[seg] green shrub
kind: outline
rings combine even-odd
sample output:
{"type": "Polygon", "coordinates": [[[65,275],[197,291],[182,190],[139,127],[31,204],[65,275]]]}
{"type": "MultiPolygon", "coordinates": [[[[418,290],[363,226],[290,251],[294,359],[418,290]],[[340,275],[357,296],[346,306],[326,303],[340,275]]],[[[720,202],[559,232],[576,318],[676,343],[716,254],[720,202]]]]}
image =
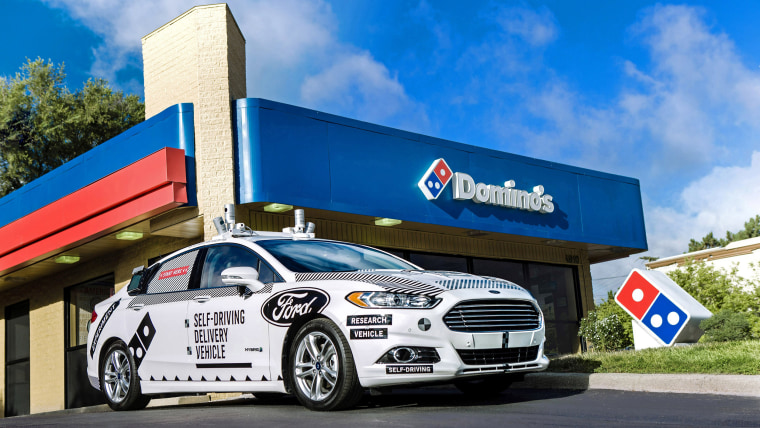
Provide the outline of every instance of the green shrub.
{"type": "Polygon", "coordinates": [[[631,344],[626,337],[625,330],[619,316],[615,313],[610,313],[605,315],[597,313],[599,311],[590,311],[587,317],[581,320],[579,331],[578,335],[585,338],[591,343],[593,348],[598,351],[606,351],[622,349],[631,344]]]}
{"type": "Polygon", "coordinates": [[[610,291],[606,300],[596,305],[596,309],[588,313],[587,317],[582,319],[580,324],[579,335],[587,340],[596,351],[605,351],[623,349],[633,345],[633,338],[631,318],[622,307],[620,307],[614,299],[614,293],[610,291]]]}
{"type": "Polygon", "coordinates": [[[751,338],[751,331],[750,324],[745,316],[739,313],[724,309],[705,320],[700,323],[700,328],[705,331],[705,336],[704,340],[708,342],[724,342],[745,340],[751,338]]]}

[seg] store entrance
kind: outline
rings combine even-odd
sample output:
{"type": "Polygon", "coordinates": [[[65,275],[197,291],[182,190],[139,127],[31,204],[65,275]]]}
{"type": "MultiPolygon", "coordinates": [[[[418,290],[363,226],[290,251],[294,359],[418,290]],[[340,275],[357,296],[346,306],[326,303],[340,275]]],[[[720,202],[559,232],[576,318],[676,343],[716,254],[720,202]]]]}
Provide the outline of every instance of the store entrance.
{"type": "Polygon", "coordinates": [[[103,277],[88,281],[65,289],[65,372],[66,384],[65,397],[66,408],[72,408],[88,406],[105,403],[99,391],[92,387],[88,380],[86,372],[87,363],[86,356],[87,334],[93,308],[98,303],[114,294],[114,278],[112,274],[103,277]]]}

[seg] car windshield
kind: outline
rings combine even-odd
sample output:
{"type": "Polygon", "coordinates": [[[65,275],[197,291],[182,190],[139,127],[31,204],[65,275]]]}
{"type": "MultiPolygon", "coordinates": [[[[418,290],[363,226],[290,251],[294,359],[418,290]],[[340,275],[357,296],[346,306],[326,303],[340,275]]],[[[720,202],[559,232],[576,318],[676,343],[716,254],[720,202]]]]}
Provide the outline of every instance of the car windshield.
{"type": "Polygon", "coordinates": [[[255,242],[270,253],[288,269],[294,272],[333,272],[378,269],[390,269],[413,270],[418,268],[395,257],[369,247],[346,243],[327,241],[321,241],[267,240],[255,242]]]}

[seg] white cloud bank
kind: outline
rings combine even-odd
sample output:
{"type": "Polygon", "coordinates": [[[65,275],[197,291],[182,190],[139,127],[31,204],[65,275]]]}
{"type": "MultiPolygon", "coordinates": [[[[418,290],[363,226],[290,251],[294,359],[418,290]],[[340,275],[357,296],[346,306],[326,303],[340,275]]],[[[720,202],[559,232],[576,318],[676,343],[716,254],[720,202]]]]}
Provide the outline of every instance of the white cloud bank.
{"type": "MultiPolygon", "coordinates": [[[[424,132],[429,125],[424,107],[410,98],[397,76],[368,52],[336,39],[338,24],[329,4],[318,0],[251,1],[229,0],[229,6],[246,40],[248,96],[266,98],[389,125],[424,132]]],[[[90,72],[93,76],[105,78],[113,83],[118,82],[117,73],[127,67],[141,68],[140,38],[189,9],[191,4],[181,0],[141,0],[126,2],[111,2],[100,0],[42,0],[49,6],[62,9],[102,38],[102,44],[93,49],[94,61],[90,72]]],[[[143,92],[140,82],[126,82],[121,85],[129,90],[143,92]]]]}
{"type": "Polygon", "coordinates": [[[730,167],[716,167],[707,175],[692,182],[681,191],[671,206],[652,205],[650,201],[644,200],[647,233],[649,240],[649,251],[644,254],[637,254],[625,259],[592,266],[592,276],[594,280],[594,294],[595,300],[606,298],[607,291],[616,291],[633,268],[645,268],[645,262],[639,258],[643,255],[650,255],[656,257],[666,257],[681,254],[687,251],[689,240],[693,238],[698,240],[711,231],[719,238],[723,237],[726,231],[737,232],[743,229],[745,221],[760,213],[760,151],[753,151],[749,164],[730,167]]]}
{"type": "MultiPolygon", "coordinates": [[[[498,16],[499,31],[464,53],[465,64],[482,64],[471,88],[485,87],[498,88],[492,95],[492,127],[508,144],[504,148],[529,155],[637,177],[641,181],[650,255],[663,257],[685,252],[690,238],[700,238],[712,230],[717,235],[742,229],[744,221],[760,212],[760,152],[756,151],[760,129],[760,71],[744,64],[729,36],[706,24],[705,11],[695,7],[658,5],[641,11],[639,18],[629,29],[631,40],[645,48],[649,58],[637,61],[621,60],[621,86],[615,97],[591,101],[556,70],[549,69],[543,56],[559,30],[551,27],[562,25],[549,13],[524,14],[521,7],[498,16]],[[552,37],[539,38],[524,32],[526,22],[552,37]],[[479,76],[486,76],[488,83],[484,84],[479,76]]],[[[638,256],[592,267],[597,298],[606,296],[606,290],[616,290],[632,267],[644,267],[638,256]]]]}
{"type": "MultiPolygon", "coordinates": [[[[483,117],[470,117],[473,122],[489,124],[495,135],[510,143],[501,149],[641,178],[650,254],[663,257],[684,251],[690,238],[739,230],[746,219],[760,212],[757,181],[760,176],[760,155],[755,151],[760,130],[760,71],[746,66],[729,36],[706,24],[705,11],[691,6],[656,6],[642,10],[630,29],[631,41],[645,48],[648,60],[620,60],[621,89],[610,99],[592,102],[557,71],[547,67],[543,55],[562,35],[561,24],[547,8],[499,7],[483,13],[495,30],[462,52],[457,62],[450,57],[448,63],[464,84],[460,93],[451,97],[451,105],[473,105],[484,109],[483,117]]],[[[249,96],[262,97],[422,132],[429,126],[424,106],[410,97],[396,71],[376,60],[370,52],[337,39],[337,20],[328,2],[307,0],[259,1],[230,0],[230,6],[247,41],[247,65],[249,96]]],[[[188,3],[182,0],[108,2],[101,0],[42,0],[53,7],[60,8],[104,39],[94,50],[93,75],[116,82],[116,74],[125,67],[140,67],[140,38],[188,9],[188,3]]],[[[616,287],[631,267],[643,264],[636,257],[593,267],[594,278],[612,278],[594,282],[599,294],[616,287]]],[[[432,18],[426,21],[440,44],[450,50],[457,34],[445,34],[453,27],[432,18]]],[[[424,1],[418,8],[418,14],[437,16],[424,1]]],[[[443,56],[447,50],[433,52],[443,56]]]]}

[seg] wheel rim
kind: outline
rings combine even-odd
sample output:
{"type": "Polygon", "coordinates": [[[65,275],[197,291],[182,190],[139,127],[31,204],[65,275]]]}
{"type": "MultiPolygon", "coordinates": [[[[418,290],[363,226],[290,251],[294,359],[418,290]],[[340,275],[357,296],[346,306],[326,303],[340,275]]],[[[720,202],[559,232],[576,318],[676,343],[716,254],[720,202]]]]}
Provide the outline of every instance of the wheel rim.
{"type": "Polygon", "coordinates": [[[129,392],[131,375],[131,371],[128,357],[122,350],[116,349],[108,355],[104,369],[104,381],[105,391],[110,401],[118,403],[124,400],[129,392]]]}
{"type": "Polygon", "coordinates": [[[320,332],[311,332],[301,340],[296,351],[294,373],[297,387],[301,394],[313,401],[323,401],[330,397],[335,388],[339,373],[339,357],[333,341],[326,335],[320,332]]]}

